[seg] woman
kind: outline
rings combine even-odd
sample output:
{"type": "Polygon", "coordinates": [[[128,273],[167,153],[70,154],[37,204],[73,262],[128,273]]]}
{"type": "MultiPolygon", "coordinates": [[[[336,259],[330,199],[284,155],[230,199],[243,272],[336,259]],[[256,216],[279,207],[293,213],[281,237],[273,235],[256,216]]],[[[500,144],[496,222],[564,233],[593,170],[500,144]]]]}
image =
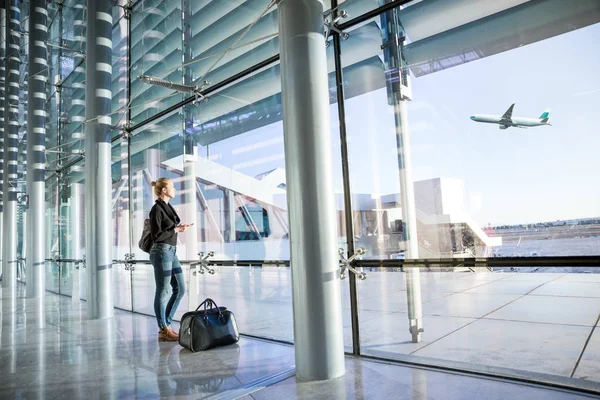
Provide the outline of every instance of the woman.
{"type": "Polygon", "coordinates": [[[173,207],[169,204],[169,200],[174,198],[176,193],[175,188],[171,180],[167,178],[161,178],[151,183],[154,193],[158,198],[150,213],[150,223],[153,245],[150,251],[150,260],[153,266],[156,285],[154,304],[155,313],[160,331],[158,335],[159,341],[178,341],[178,333],[172,330],[171,325],[177,308],[185,292],[185,284],[182,269],[176,254],[177,234],[184,231],[193,224],[180,224],[180,219],[173,207]],[[169,298],[169,284],[173,290],[169,298]]]}

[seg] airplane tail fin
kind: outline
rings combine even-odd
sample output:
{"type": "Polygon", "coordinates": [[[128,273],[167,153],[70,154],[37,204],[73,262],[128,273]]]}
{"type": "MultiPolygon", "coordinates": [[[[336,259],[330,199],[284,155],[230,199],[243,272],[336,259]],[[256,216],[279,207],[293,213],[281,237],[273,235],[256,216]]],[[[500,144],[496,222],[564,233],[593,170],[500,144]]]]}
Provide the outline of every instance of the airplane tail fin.
{"type": "Polygon", "coordinates": [[[550,109],[549,108],[545,110],[539,118],[542,121],[540,122],[546,123],[548,122],[550,113],[550,109]]]}

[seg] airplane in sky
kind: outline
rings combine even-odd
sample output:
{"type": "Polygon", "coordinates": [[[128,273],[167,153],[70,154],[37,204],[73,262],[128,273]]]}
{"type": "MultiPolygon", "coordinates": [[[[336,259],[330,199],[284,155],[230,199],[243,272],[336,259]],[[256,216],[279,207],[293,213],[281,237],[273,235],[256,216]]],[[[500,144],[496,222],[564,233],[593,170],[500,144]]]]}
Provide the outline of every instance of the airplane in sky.
{"type": "Polygon", "coordinates": [[[502,116],[494,115],[476,114],[470,117],[471,120],[477,122],[498,124],[500,129],[506,129],[510,127],[525,128],[546,125],[551,126],[549,119],[550,109],[546,109],[540,116],[539,118],[530,118],[512,117],[513,108],[515,104],[512,104],[502,116]]]}

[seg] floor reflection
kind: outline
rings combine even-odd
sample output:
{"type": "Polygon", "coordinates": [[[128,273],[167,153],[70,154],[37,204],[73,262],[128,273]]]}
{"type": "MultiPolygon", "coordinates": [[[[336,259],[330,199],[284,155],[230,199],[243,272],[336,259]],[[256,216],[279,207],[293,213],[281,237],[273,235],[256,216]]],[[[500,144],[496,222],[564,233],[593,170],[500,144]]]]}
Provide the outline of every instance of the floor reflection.
{"type": "Polygon", "coordinates": [[[201,398],[237,388],[257,376],[264,376],[294,363],[293,347],[243,338],[237,344],[194,354],[175,343],[158,343],[157,338],[157,326],[154,318],[116,310],[114,318],[102,320],[88,320],[85,302],[73,303],[70,298],[49,293],[45,298],[44,324],[39,324],[40,312],[39,300],[25,298],[22,290],[12,294],[2,290],[0,299],[2,322],[0,334],[0,399],[27,398],[163,398],[182,397],[201,398]]]}
{"type": "Polygon", "coordinates": [[[161,345],[158,351],[157,384],[161,397],[166,397],[197,394],[209,395],[240,386],[240,382],[235,376],[237,372],[240,359],[240,348],[237,344],[221,349],[215,349],[206,353],[194,354],[178,346],[170,344],[161,345]],[[202,358],[204,368],[198,368],[198,358],[202,358]]]}

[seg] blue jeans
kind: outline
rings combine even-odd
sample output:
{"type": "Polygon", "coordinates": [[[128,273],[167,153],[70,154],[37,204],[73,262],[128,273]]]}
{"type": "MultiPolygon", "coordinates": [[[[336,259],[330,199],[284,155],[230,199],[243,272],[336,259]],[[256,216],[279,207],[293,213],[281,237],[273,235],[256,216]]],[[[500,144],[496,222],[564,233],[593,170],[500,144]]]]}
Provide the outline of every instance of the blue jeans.
{"type": "Polygon", "coordinates": [[[150,250],[150,260],[154,268],[154,272],[156,287],[154,303],[154,309],[159,328],[162,329],[171,324],[178,306],[185,292],[185,283],[182,269],[176,254],[176,247],[167,244],[159,243],[155,243],[150,250]]]}

